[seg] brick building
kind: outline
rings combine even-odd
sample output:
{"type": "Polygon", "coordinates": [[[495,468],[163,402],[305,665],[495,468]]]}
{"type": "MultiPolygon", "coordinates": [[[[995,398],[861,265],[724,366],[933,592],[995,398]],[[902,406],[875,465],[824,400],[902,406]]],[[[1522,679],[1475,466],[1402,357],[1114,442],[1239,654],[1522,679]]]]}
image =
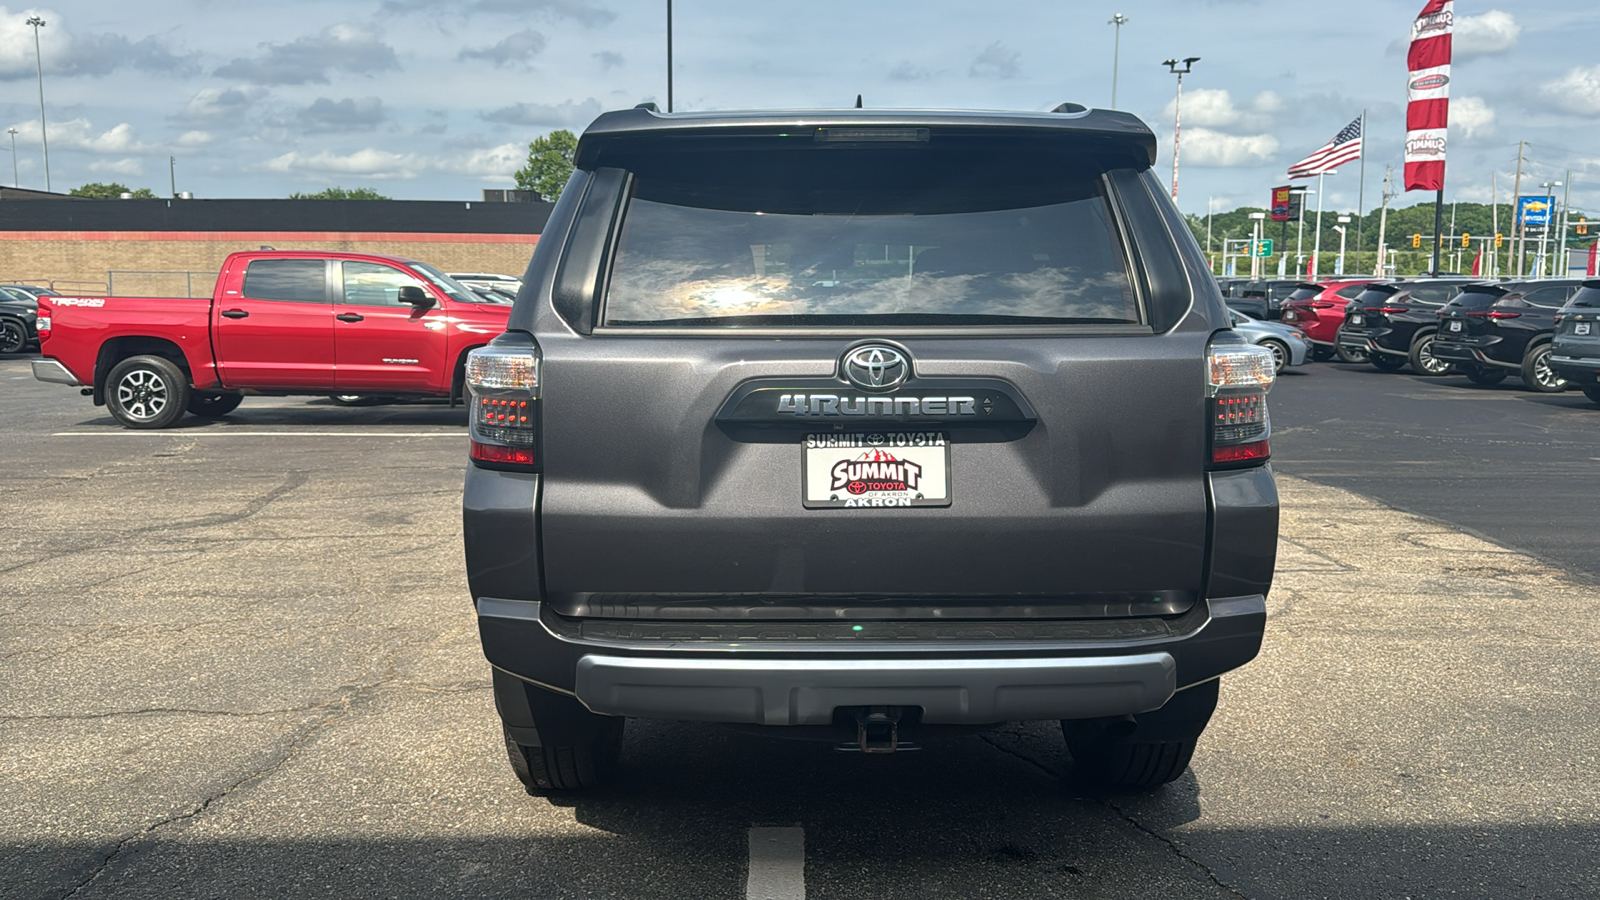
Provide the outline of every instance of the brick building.
{"type": "Polygon", "coordinates": [[[143,200],[15,199],[0,194],[0,282],[40,284],[75,293],[115,293],[122,296],[209,295],[222,262],[229,252],[262,248],[361,251],[417,258],[449,271],[523,272],[552,206],[542,202],[299,200],[143,200]]]}

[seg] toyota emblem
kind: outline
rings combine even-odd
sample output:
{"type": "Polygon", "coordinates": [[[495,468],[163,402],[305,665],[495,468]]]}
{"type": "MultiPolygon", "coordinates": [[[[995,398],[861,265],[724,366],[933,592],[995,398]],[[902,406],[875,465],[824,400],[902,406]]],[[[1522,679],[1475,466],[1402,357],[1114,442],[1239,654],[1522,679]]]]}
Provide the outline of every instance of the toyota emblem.
{"type": "Polygon", "coordinates": [[[853,384],[862,389],[872,391],[885,391],[894,389],[904,383],[910,375],[910,362],[907,356],[900,351],[884,345],[867,345],[851,349],[844,358],[843,368],[845,377],[853,384]]]}

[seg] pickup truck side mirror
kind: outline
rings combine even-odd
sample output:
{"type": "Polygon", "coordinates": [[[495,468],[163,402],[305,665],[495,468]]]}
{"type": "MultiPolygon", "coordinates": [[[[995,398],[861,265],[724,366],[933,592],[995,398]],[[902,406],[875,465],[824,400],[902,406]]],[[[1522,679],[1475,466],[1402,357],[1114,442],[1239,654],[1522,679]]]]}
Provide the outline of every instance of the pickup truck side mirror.
{"type": "Polygon", "coordinates": [[[435,306],[435,300],[419,285],[404,285],[399,288],[398,303],[411,305],[417,307],[419,311],[435,306]]]}

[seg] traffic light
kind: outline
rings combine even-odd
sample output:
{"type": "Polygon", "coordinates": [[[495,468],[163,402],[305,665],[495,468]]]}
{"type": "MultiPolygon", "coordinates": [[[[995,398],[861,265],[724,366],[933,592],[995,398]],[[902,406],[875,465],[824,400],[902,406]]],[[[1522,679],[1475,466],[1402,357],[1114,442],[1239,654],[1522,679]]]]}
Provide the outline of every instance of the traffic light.
{"type": "Polygon", "coordinates": [[[1576,233],[1580,235],[1587,235],[1588,231],[1587,222],[1586,220],[1580,220],[1576,227],[1576,233]]]}
{"type": "Polygon", "coordinates": [[[1470,234],[1464,232],[1461,236],[1461,248],[1470,248],[1470,234]]]}
{"type": "Polygon", "coordinates": [[[1496,250],[1502,246],[1503,242],[1503,235],[1500,233],[1496,233],[1494,238],[1496,250]]]}
{"type": "Polygon", "coordinates": [[[1422,237],[1420,233],[1415,233],[1412,238],[1412,244],[1413,248],[1420,248],[1421,244],[1421,239],[1422,237]]]}

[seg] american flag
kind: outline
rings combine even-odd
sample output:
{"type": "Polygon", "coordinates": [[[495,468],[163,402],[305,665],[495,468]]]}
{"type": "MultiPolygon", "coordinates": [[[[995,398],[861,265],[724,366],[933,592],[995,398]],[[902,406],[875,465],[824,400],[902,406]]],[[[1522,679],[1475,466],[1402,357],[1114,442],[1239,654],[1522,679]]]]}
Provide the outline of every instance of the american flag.
{"type": "Polygon", "coordinates": [[[1294,178],[1310,177],[1330,171],[1345,163],[1360,157],[1362,150],[1361,118],[1358,117],[1339,132],[1332,140],[1304,159],[1290,166],[1288,170],[1289,177],[1294,178]]]}

